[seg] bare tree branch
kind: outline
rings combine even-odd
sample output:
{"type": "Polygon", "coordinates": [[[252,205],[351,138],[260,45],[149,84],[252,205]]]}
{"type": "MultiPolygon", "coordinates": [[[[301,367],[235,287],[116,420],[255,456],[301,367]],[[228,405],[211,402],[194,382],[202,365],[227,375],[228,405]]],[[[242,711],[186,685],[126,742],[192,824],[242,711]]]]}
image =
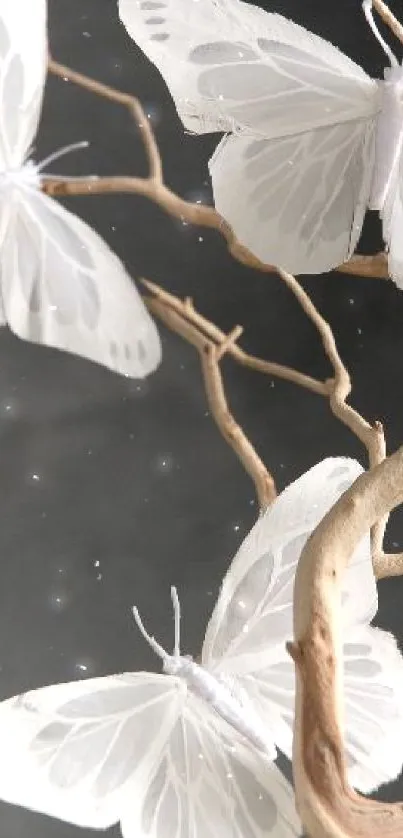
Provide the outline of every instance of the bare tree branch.
{"type": "MultiPolygon", "coordinates": [[[[142,282],[154,296],[144,298],[149,310],[169,327],[198,349],[203,360],[206,346],[218,348],[219,358],[223,350],[220,346],[239,364],[271,376],[279,377],[327,398],[334,415],[352,431],[367,449],[370,467],[376,465],[384,459],[386,452],[383,428],[380,422],[370,425],[359,413],[345,402],[351,390],[350,378],[338,352],[331,328],[317,310],[304,290],[293,276],[279,270],[278,274],[287,285],[317,329],[327,356],[333,368],[334,377],[322,382],[312,378],[294,369],[249,355],[215,325],[197,311],[189,298],[182,301],[153,282],[143,279],[142,282]]],[[[261,509],[267,506],[267,489],[262,487],[272,480],[271,476],[263,478],[263,464],[255,453],[251,459],[248,446],[243,443],[241,451],[236,449],[217,417],[222,416],[224,412],[219,410],[217,397],[211,398],[212,388],[205,386],[212,413],[224,437],[231,445],[254,481],[261,509]]],[[[375,575],[379,578],[392,575],[399,575],[403,564],[403,554],[384,554],[382,545],[387,516],[375,523],[372,532],[372,552],[375,575]]],[[[241,327],[237,327],[236,336],[238,338],[241,327]]],[[[270,489],[269,494],[272,500],[274,496],[270,489]]],[[[204,365],[203,370],[206,377],[206,369],[204,365]]]]}
{"type": "Polygon", "coordinates": [[[241,428],[236,422],[229,410],[225,394],[219,363],[219,349],[209,342],[205,342],[204,348],[199,350],[200,357],[208,403],[212,414],[224,438],[238,456],[245,470],[254,481],[260,509],[264,510],[276,498],[276,491],[274,481],[241,428]]]}
{"type": "MultiPolygon", "coordinates": [[[[231,413],[226,398],[219,363],[225,353],[237,356],[237,347],[235,341],[242,331],[241,327],[236,327],[229,336],[217,329],[214,339],[192,324],[193,305],[189,299],[182,303],[177,299],[177,307],[170,306],[164,301],[162,292],[161,297],[145,298],[146,303],[151,311],[163,321],[171,330],[176,332],[197,349],[200,357],[206,394],[211,413],[221,434],[237,455],[245,470],[253,480],[260,509],[264,511],[277,495],[274,480],[243,431],[231,413]],[[180,310],[181,306],[186,315],[185,317],[180,310]]],[[[152,283],[143,280],[144,284],[155,292],[156,286],[152,283]]]]}
{"type": "Polygon", "coordinates": [[[361,797],[348,785],[341,721],[342,702],[341,593],[343,572],[356,546],[369,528],[403,501],[403,448],[359,478],[327,514],[308,541],[302,553],[297,571],[294,592],[294,642],[287,645],[296,666],[296,700],[293,754],[293,771],[297,807],[305,830],[311,838],[403,838],[403,803],[380,803],[361,797]]]}
{"type": "Polygon", "coordinates": [[[372,4],[375,9],[384,22],[390,29],[400,42],[403,44],[403,28],[401,24],[393,14],[386,4],[381,0],[372,0],[372,4]]]}
{"type": "MultiPolygon", "coordinates": [[[[199,341],[205,336],[219,346],[225,338],[225,333],[198,312],[197,312],[189,298],[183,301],[163,289],[155,283],[142,279],[142,283],[153,293],[154,297],[146,297],[145,301],[150,311],[164,321],[169,328],[181,335],[186,340],[198,348],[199,341]],[[174,311],[178,316],[174,321],[171,316],[174,311]]],[[[327,384],[286,366],[261,359],[247,353],[236,344],[232,342],[225,351],[241,365],[265,374],[287,380],[320,395],[327,395],[327,384]]]]}
{"type": "MultiPolygon", "coordinates": [[[[162,162],[157,143],[148,119],[138,98],[125,94],[73,70],[49,57],[48,66],[49,72],[65,80],[69,80],[88,91],[128,108],[140,130],[148,158],[149,174],[146,178],[119,176],[71,179],[64,181],[47,177],[40,186],[45,193],[54,196],[102,194],[113,193],[128,193],[137,194],[148,198],[171,216],[191,224],[213,229],[220,233],[226,241],[229,252],[238,262],[264,273],[272,273],[276,271],[276,267],[261,261],[239,242],[230,226],[214,208],[186,201],[177,195],[164,184],[162,162]]],[[[358,276],[387,278],[387,257],[382,253],[374,256],[356,256],[336,270],[358,276]]]]}
{"type": "Polygon", "coordinates": [[[387,254],[383,251],[373,255],[355,255],[347,262],[338,267],[336,271],[355,276],[360,276],[366,278],[389,279],[387,254]]]}

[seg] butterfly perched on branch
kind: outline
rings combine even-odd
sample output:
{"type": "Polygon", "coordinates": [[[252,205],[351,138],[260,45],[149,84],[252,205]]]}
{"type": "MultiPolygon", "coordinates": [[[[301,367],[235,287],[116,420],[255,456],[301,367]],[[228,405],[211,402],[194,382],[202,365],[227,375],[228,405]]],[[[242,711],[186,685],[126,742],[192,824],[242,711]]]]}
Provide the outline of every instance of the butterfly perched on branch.
{"type": "MultiPolygon", "coordinates": [[[[340,458],[324,460],[287,488],[257,522],[241,546],[225,578],[205,636],[199,664],[180,653],[180,606],[174,590],[175,640],[171,655],[147,632],[135,608],[136,623],[163,663],[164,674],[137,672],[49,686],[0,703],[0,799],[54,816],[79,826],[104,829],[120,821],[123,838],[297,838],[301,832],[291,787],[274,763],[277,748],[291,756],[294,703],[294,666],[286,651],[286,643],[292,636],[292,604],[295,573],[302,547],[317,524],[362,471],[357,462],[340,458]]],[[[350,782],[362,791],[369,791],[399,774],[403,758],[403,662],[392,636],[369,625],[378,607],[368,534],[357,548],[345,575],[342,606],[345,719],[345,736],[350,782]]]]}
{"type": "Polygon", "coordinates": [[[363,69],[329,43],[283,17],[239,0],[119,0],[120,16],[129,33],[162,74],[186,129],[196,133],[225,132],[209,164],[216,209],[232,227],[239,241],[263,262],[278,265],[292,273],[321,273],[334,268],[349,259],[357,246],[367,208],[379,210],[388,252],[389,275],[403,288],[403,157],[403,70],[377,31],[371,12],[371,0],[364,0],[365,13],[392,66],[385,71],[385,81],[373,81],[363,69]]]}
{"type": "Polygon", "coordinates": [[[123,265],[94,230],[59,204],[41,192],[41,184],[47,177],[42,170],[45,164],[59,157],[61,153],[53,154],[39,166],[29,160],[30,148],[38,128],[47,67],[46,0],[0,0],[0,78],[1,100],[0,165],[0,325],[7,324],[21,338],[75,353],[131,377],[144,377],[153,371],[160,363],[161,351],[157,330],[123,265]]]}

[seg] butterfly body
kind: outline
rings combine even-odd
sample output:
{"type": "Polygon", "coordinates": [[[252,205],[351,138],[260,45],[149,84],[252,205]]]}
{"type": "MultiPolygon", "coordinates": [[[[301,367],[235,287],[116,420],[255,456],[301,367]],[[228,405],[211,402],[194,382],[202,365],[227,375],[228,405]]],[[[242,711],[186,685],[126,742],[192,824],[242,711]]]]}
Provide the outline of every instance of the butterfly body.
{"type": "Polygon", "coordinates": [[[381,107],[377,121],[375,144],[375,155],[373,176],[368,204],[369,208],[375,210],[382,210],[389,191],[391,183],[396,175],[396,169],[399,165],[402,153],[403,139],[403,66],[389,68],[385,69],[385,80],[379,83],[381,91],[381,107]]]}
{"type": "Polygon", "coordinates": [[[164,670],[167,674],[174,675],[184,680],[191,691],[213,708],[215,712],[248,741],[266,756],[271,759],[275,758],[276,752],[272,742],[272,737],[268,737],[265,726],[250,704],[243,701],[241,692],[230,687],[229,682],[216,676],[204,667],[196,663],[191,657],[174,655],[164,658],[164,670]]]}
{"type": "Polygon", "coordinates": [[[4,168],[0,173],[0,190],[8,187],[29,188],[35,188],[40,190],[41,184],[40,174],[37,167],[33,161],[27,160],[22,166],[18,166],[15,168],[4,168]]]}

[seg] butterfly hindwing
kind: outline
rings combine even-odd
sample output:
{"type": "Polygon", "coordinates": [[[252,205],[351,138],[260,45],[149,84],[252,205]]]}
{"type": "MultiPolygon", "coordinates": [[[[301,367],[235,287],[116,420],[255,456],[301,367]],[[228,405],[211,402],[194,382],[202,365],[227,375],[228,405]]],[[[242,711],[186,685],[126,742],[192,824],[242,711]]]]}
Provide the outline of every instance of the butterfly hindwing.
{"type": "Polygon", "coordinates": [[[147,788],[142,789],[136,784],[136,795],[127,800],[127,810],[122,818],[122,831],[124,838],[213,838],[218,835],[222,838],[295,838],[300,835],[300,824],[295,809],[293,790],[277,768],[247,746],[235,732],[203,702],[189,692],[181,714],[164,748],[158,768],[147,788]]]}
{"type": "Polygon", "coordinates": [[[40,192],[41,182],[33,163],[26,161],[38,126],[47,68],[47,0],[0,0],[0,175],[3,179],[0,220],[1,303],[8,325],[20,337],[78,354],[128,376],[140,378],[154,371],[160,362],[161,348],[156,328],[123,266],[97,234],[76,217],[40,192]]]}
{"type": "Polygon", "coordinates": [[[362,792],[367,793],[396,778],[402,770],[403,738],[403,660],[395,639],[391,634],[374,627],[361,625],[350,630],[343,646],[345,707],[344,712],[346,749],[350,767],[349,774],[351,783],[362,792]]]}
{"type": "Polygon", "coordinates": [[[126,375],[141,378],[154,371],[160,362],[161,348],[157,330],[123,265],[100,237],[89,226],[55,202],[35,190],[14,191],[12,206],[12,215],[0,255],[4,309],[10,327],[19,337],[80,355],[126,375]]]}
{"type": "MultiPolygon", "coordinates": [[[[201,661],[208,667],[234,675],[254,671],[278,660],[278,655],[283,656],[285,644],[292,636],[293,619],[292,615],[294,578],[301,550],[312,531],[340,496],[363,471],[357,462],[343,458],[329,458],[315,466],[287,488],[258,520],[241,546],[224,579],[218,600],[206,632],[201,661]]],[[[372,566],[368,535],[360,544],[347,571],[344,584],[344,619],[346,625],[371,619],[377,610],[377,595],[372,566]],[[350,573],[354,579],[357,572],[360,580],[359,595],[351,596],[350,573]]]]}
{"type": "Polygon", "coordinates": [[[280,265],[291,272],[320,273],[347,260],[355,249],[359,238],[370,190],[374,156],[374,122],[361,120],[321,128],[278,139],[257,139],[244,135],[229,135],[222,140],[209,164],[216,208],[235,230],[239,240],[264,262],[280,265]]]}

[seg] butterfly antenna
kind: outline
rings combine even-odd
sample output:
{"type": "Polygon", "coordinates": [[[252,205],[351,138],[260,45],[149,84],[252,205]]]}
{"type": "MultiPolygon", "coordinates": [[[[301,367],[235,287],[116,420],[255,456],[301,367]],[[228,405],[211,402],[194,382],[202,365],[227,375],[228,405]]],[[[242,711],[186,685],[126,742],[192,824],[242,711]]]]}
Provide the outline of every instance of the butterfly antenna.
{"type": "Polygon", "coordinates": [[[397,59],[392,51],[381,35],[374,20],[372,10],[372,0],[363,0],[362,5],[363,11],[367,21],[373,33],[389,60],[392,67],[399,67],[397,59]]]}
{"type": "Polygon", "coordinates": [[[180,628],[181,614],[180,603],[176,587],[172,586],[171,589],[171,597],[174,613],[174,646],[173,657],[180,657],[180,628]]]}
{"type": "Polygon", "coordinates": [[[141,633],[149,645],[156,654],[164,661],[169,657],[167,653],[159,643],[155,640],[154,636],[149,635],[149,634],[146,630],[142,621],[137,607],[133,607],[132,611],[134,619],[141,633]]]}
{"type": "Polygon", "coordinates": [[[69,144],[54,152],[43,160],[40,163],[37,167],[37,171],[40,172],[47,166],[56,160],[74,151],[86,148],[88,148],[90,144],[89,141],[82,141],[77,143],[69,144]]]}

